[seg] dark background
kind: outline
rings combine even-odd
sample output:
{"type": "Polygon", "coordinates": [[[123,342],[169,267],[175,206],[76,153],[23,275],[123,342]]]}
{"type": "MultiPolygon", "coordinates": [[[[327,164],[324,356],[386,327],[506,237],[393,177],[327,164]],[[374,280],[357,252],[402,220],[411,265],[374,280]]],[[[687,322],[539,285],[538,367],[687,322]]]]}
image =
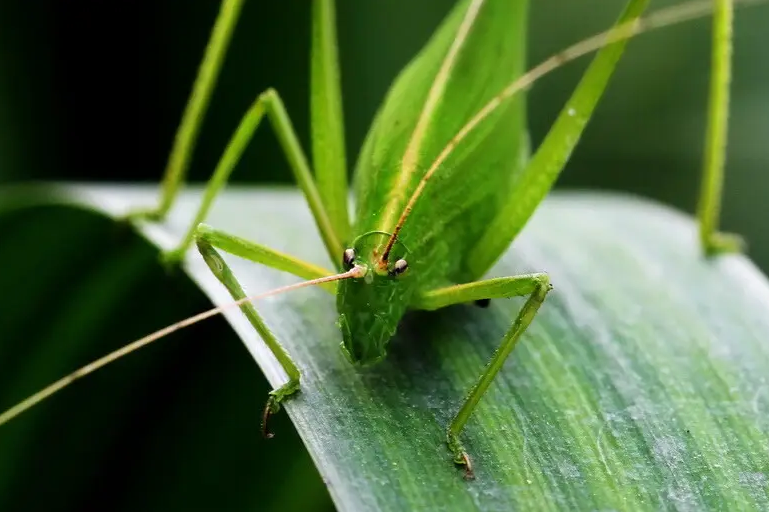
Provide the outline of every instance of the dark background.
{"type": "MultiPolygon", "coordinates": [[[[60,509],[82,509],[106,493],[111,508],[206,508],[207,502],[223,509],[268,509],[297,496],[297,485],[307,497],[303,507],[329,508],[321,483],[287,420],[278,420],[284,434],[267,444],[256,435],[258,409],[267,387],[244,349],[232,340],[219,342],[227,328],[220,321],[190,336],[183,347],[153,349],[156,361],[115,369],[103,382],[102,399],[72,393],[70,403],[60,402],[56,414],[33,416],[0,439],[0,509],[46,502],[38,487],[45,480],[60,509]],[[220,407],[221,422],[199,425],[200,417],[191,412],[205,403],[220,407]],[[122,378],[146,370],[148,377],[140,389],[115,390],[122,378]],[[84,402],[100,412],[111,403],[109,413],[77,412],[84,402]],[[175,389],[158,373],[169,371],[174,370],[175,389]],[[131,420],[117,413],[121,408],[135,411],[131,420]],[[136,414],[147,419],[137,431],[136,414]],[[66,418],[69,427],[48,423],[66,418]]],[[[0,1],[0,182],[40,181],[158,182],[219,3],[212,0],[190,2],[0,1]]],[[[557,187],[607,189],[643,195],[688,212],[694,212],[704,134],[709,55],[709,18],[647,34],[633,43],[557,187]]],[[[17,270],[1,275],[3,318],[0,322],[0,410],[19,398],[18,388],[30,392],[73,366],[47,365],[68,335],[39,317],[40,311],[80,311],[74,292],[87,296],[83,283],[91,279],[97,289],[111,271],[84,264],[82,276],[66,271],[83,253],[62,254],[62,247],[87,247],[92,261],[106,261],[126,252],[125,246],[112,246],[107,223],[77,212],[55,212],[59,225],[51,227],[49,211],[5,217],[1,220],[0,265],[17,270]],[[35,350],[42,362],[37,375],[18,366],[35,350]],[[62,301],[53,303],[39,299],[54,290],[62,301]],[[19,374],[29,381],[19,386],[19,374]]],[[[235,126],[254,98],[268,86],[278,89],[307,149],[309,2],[251,2],[246,3],[200,136],[191,168],[191,179],[203,181],[211,172],[235,126]]],[[[769,121],[768,7],[737,8],[732,114],[723,225],[748,237],[750,257],[765,270],[769,267],[769,236],[765,235],[769,121]]],[[[367,2],[339,0],[338,14],[349,163],[353,163],[374,111],[395,74],[421,46],[453,2],[446,0],[367,2]]],[[[114,281],[115,302],[133,308],[132,322],[110,317],[88,333],[95,346],[77,357],[84,362],[108,350],[98,340],[125,340],[206,304],[191,285],[161,272],[150,249],[133,244],[141,277],[114,281]],[[189,297],[188,303],[168,307],[181,296],[189,297]]],[[[536,0],[531,10],[530,61],[532,65],[580,38],[609,26],[621,9],[621,2],[536,0]]],[[[530,127],[535,145],[542,137],[588,61],[584,60],[560,70],[536,85],[530,93],[530,127]]],[[[261,128],[232,180],[238,182],[291,182],[288,168],[270,130],[261,128]]],[[[652,8],[674,3],[655,1],[652,8]]]]}

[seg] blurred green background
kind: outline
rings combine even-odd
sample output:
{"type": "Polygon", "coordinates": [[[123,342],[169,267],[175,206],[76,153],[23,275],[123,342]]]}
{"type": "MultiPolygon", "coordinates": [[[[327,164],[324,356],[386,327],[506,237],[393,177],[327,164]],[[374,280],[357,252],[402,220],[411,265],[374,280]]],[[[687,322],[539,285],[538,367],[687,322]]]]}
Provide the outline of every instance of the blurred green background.
{"type": "MultiPolygon", "coordinates": [[[[265,443],[258,436],[258,415],[268,388],[254,364],[223,321],[214,321],[92,377],[42,409],[0,430],[0,510],[79,510],[95,506],[117,510],[215,509],[219,510],[328,509],[332,506],[317,474],[285,415],[276,420],[277,438],[265,443]]],[[[0,1],[0,183],[35,181],[158,182],[219,3],[214,1],[180,2],[0,1]]],[[[0,248],[0,340],[0,410],[73,368],[152,329],[207,306],[203,296],[179,275],[166,275],[156,263],[153,250],[108,222],[76,210],[42,208],[0,215],[3,236],[0,248]]],[[[693,213],[699,181],[709,61],[709,18],[647,34],[634,42],[557,187],[603,189],[639,194],[693,213]]],[[[199,139],[191,169],[192,180],[202,181],[210,174],[239,119],[258,93],[271,86],[279,91],[307,149],[309,2],[250,2],[246,3],[199,139]]],[[[769,237],[766,232],[769,149],[769,63],[764,54],[769,44],[769,7],[737,9],[732,112],[723,226],[747,236],[750,256],[765,272],[769,267],[769,237]]],[[[340,0],[338,13],[349,162],[353,162],[372,116],[393,77],[423,43],[453,2],[446,0],[367,2],[340,0]]],[[[531,7],[530,65],[611,24],[623,2],[536,0],[531,7]]],[[[530,91],[530,126],[534,143],[539,142],[588,61],[584,60],[553,73],[530,91]]],[[[288,168],[269,129],[261,129],[235,174],[233,182],[291,182],[288,168]]],[[[653,9],[681,2],[652,1],[653,9]]]]}

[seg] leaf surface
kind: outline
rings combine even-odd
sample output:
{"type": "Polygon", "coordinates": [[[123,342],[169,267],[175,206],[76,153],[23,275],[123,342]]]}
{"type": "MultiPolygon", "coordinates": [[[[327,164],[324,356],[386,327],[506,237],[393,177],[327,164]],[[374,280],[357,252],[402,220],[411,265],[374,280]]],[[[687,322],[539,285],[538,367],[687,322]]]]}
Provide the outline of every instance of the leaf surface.
{"type": "MultiPolygon", "coordinates": [[[[475,463],[476,481],[466,482],[451,462],[444,443],[445,427],[522,304],[522,300],[495,300],[487,310],[461,304],[435,313],[414,313],[405,320],[384,363],[363,370],[349,365],[341,353],[333,299],[319,288],[266,299],[256,305],[302,369],[302,392],[285,407],[340,510],[419,510],[602,509],[759,510],[769,508],[769,315],[769,283],[745,256],[728,256],[709,262],[700,257],[694,224],[688,217],[654,204],[622,195],[552,194],[535,215],[528,228],[488,275],[495,276],[546,270],[556,287],[468,424],[462,438],[475,463]]],[[[307,208],[297,191],[231,187],[217,200],[207,224],[330,267],[307,208]]],[[[113,217],[155,200],[155,188],[72,186],[60,189],[58,201],[71,200],[113,217]]],[[[197,189],[183,193],[167,224],[142,226],[141,234],[158,247],[169,248],[180,238],[200,198],[197,189]]],[[[225,315],[274,387],[285,382],[279,366],[237,310],[225,315]]],[[[294,277],[226,256],[249,294],[297,281],[294,277]]],[[[229,294],[212,278],[201,259],[191,250],[185,263],[187,273],[215,303],[229,302],[229,294]]],[[[196,422],[212,413],[200,408],[196,422]]],[[[55,407],[55,398],[38,408],[55,407]]],[[[244,409],[262,406],[244,402],[244,409]]]]}

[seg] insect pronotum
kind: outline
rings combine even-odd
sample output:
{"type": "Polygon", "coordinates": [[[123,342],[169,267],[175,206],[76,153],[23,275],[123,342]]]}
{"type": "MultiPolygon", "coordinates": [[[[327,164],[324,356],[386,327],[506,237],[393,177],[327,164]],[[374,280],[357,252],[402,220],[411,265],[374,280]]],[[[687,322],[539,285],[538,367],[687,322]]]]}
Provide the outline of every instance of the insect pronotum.
{"type": "MultiPolygon", "coordinates": [[[[350,225],[346,201],[347,187],[333,0],[313,1],[312,103],[314,176],[278,94],[271,89],[260,95],[239,125],[214,172],[198,212],[180,246],[163,256],[167,262],[179,263],[193,242],[215,276],[236,300],[157,331],[70,374],[0,415],[1,425],[76,380],[149,343],[229,308],[239,306],[285,370],[289,382],[271,392],[264,411],[263,432],[270,437],[266,422],[284,400],[300,390],[300,371],[251,304],[253,300],[316,284],[336,293],[343,353],[351,363],[368,364],[383,359],[399,321],[408,308],[432,310],[459,303],[486,305],[490,299],[526,295],[528,299],[447,429],[447,442],[455,463],[465,468],[465,477],[473,477],[472,462],[458,437],[471,414],[552,288],[547,274],[539,273],[490,279],[481,278],[517,235],[552,186],[583,131],[630,36],[714,12],[711,85],[705,159],[698,214],[704,255],[739,250],[740,238],[717,232],[728,112],[733,0],[699,1],[671,7],[641,18],[649,0],[630,0],[614,28],[573,45],[523,74],[523,56],[513,51],[492,70],[471,68],[486,75],[469,90],[461,90],[470,114],[444,127],[442,99],[457,92],[453,74],[485,36],[473,28],[518,12],[525,3],[511,0],[466,0],[459,3],[440,30],[451,38],[433,38],[425,51],[441,55],[423,86],[419,110],[407,112],[397,104],[407,86],[414,86],[414,76],[430,67],[424,53],[416,58],[394,84],[362,150],[357,172],[357,209],[354,227],[350,225]],[[240,239],[202,224],[215,197],[228,178],[264,114],[270,119],[312,212],[328,252],[339,272],[333,273],[255,243],[240,239]],[[509,139],[510,126],[523,126],[521,92],[559,66],[598,49],[598,53],[540,147],[529,160],[525,141],[509,139]],[[307,281],[247,297],[217,249],[303,277],[307,281]],[[468,188],[462,185],[470,171],[483,175],[468,188]],[[386,129],[398,127],[402,137],[391,137],[386,129]],[[499,77],[501,64],[511,64],[499,77]]],[[[158,209],[132,214],[132,218],[162,219],[171,208],[184,176],[193,145],[243,0],[224,0],[170,156],[158,209]]],[[[515,42],[515,33],[499,44],[515,42]]],[[[742,0],[745,5],[762,0],[742,0]]]]}

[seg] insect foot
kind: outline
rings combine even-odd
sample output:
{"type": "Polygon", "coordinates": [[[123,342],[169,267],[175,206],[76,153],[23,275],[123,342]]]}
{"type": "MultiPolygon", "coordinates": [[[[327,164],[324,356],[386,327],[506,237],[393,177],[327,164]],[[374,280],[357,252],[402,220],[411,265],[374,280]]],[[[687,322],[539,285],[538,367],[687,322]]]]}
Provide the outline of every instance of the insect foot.
{"type": "Polygon", "coordinates": [[[151,209],[143,209],[131,211],[125,215],[124,220],[128,222],[139,222],[143,221],[152,222],[159,222],[165,219],[165,212],[156,208],[151,209]]]}
{"type": "Polygon", "coordinates": [[[167,272],[171,272],[177,268],[178,268],[184,259],[186,251],[182,249],[177,248],[177,249],[162,252],[160,256],[160,261],[164,268],[167,272]]]}
{"type": "Polygon", "coordinates": [[[274,434],[268,429],[268,421],[270,417],[280,411],[281,407],[281,402],[300,390],[300,384],[298,379],[292,379],[286,384],[275,390],[271,391],[263,412],[261,428],[263,437],[267,439],[273,438],[274,434]]]}
{"type": "Polygon", "coordinates": [[[705,254],[709,257],[717,256],[721,254],[745,252],[746,246],[745,240],[740,236],[736,234],[719,232],[705,234],[702,241],[705,254]]]}
{"type": "Polygon", "coordinates": [[[457,435],[452,434],[450,430],[447,434],[447,444],[453,455],[453,463],[459,466],[464,466],[464,472],[465,470],[464,478],[467,480],[472,480],[475,478],[470,457],[464,449],[459,440],[457,435]]]}

